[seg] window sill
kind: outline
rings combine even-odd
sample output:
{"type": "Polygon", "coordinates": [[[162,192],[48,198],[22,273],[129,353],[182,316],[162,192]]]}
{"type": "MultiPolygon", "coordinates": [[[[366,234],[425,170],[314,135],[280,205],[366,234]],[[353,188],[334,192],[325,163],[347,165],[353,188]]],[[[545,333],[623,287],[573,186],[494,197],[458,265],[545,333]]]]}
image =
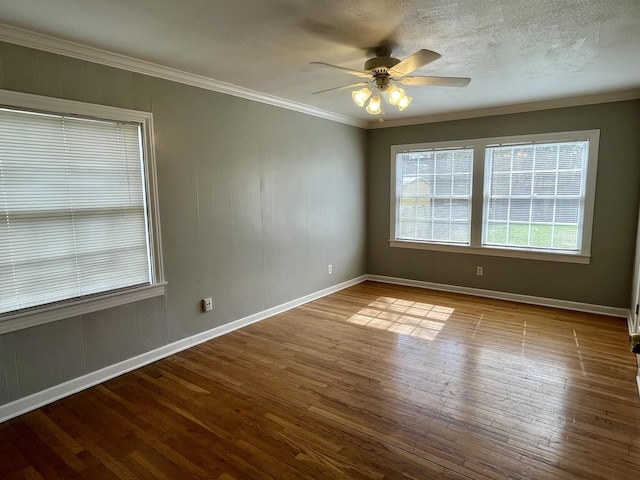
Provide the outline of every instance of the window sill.
{"type": "Polygon", "coordinates": [[[0,334],[8,333],[14,331],[85,314],[118,306],[158,296],[164,295],[166,282],[162,282],[132,289],[66,303],[33,309],[0,317],[0,334]]]}
{"type": "Polygon", "coordinates": [[[590,264],[590,255],[566,253],[559,253],[547,251],[533,251],[493,247],[476,247],[411,241],[401,240],[390,240],[388,244],[392,247],[438,251],[455,253],[516,258],[559,262],[585,264],[590,264]]]}

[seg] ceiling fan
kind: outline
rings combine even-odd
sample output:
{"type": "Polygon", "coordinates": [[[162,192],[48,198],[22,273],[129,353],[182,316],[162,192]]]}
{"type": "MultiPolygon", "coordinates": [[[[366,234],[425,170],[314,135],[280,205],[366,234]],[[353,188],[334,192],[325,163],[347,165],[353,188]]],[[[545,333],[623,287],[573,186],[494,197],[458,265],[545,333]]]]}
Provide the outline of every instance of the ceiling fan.
{"type": "Polygon", "coordinates": [[[390,49],[384,47],[375,50],[376,56],[367,60],[364,65],[364,72],[322,62],[310,62],[314,64],[329,67],[368,80],[338,87],[330,88],[312,93],[319,94],[335,90],[348,89],[356,87],[363,87],[352,92],[352,97],[357,106],[364,107],[368,97],[372,97],[365,110],[373,115],[382,113],[382,93],[386,93],[388,102],[398,107],[401,112],[413,101],[398,84],[413,86],[436,86],[463,87],[469,84],[471,78],[459,77],[417,76],[407,76],[412,72],[438,59],[441,55],[431,50],[421,49],[403,60],[392,57],[390,49]],[[373,93],[377,88],[377,93],[373,93]]]}

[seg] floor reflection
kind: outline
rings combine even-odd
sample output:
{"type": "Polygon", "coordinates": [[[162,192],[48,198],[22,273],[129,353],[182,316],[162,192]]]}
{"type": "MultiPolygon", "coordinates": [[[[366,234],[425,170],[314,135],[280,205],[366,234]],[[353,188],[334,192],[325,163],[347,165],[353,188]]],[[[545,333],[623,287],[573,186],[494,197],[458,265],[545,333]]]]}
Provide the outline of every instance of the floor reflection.
{"type": "Polygon", "coordinates": [[[347,320],[351,323],[428,340],[435,339],[455,309],[450,307],[412,301],[390,297],[379,297],[347,320]]]}

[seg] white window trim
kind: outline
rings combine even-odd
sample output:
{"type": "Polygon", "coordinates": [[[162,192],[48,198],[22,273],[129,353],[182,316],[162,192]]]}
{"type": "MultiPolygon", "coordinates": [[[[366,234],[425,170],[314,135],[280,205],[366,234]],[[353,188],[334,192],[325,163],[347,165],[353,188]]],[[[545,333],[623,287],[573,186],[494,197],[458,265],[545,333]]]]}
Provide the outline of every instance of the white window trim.
{"type": "Polygon", "coordinates": [[[153,113],[28,94],[4,90],[0,90],[0,106],[39,111],[140,123],[142,130],[144,155],[145,185],[147,196],[147,211],[152,268],[152,281],[150,285],[129,288],[116,292],[108,292],[85,298],[36,307],[14,313],[0,316],[0,334],[93,312],[153,297],[164,295],[165,284],[161,240],[153,127],[153,113]]]}
{"type": "Polygon", "coordinates": [[[437,251],[457,253],[530,259],[561,262],[586,264],[590,263],[592,234],[599,141],[599,130],[576,131],[483,138],[477,139],[398,145],[391,145],[390,204],[390,235],[389,246],[394,247],[437,251]],[[580,253],[541,249],[523,249],[511,247],[482,246],[485,188],[485,157],[486,147],[502,144],[573,141],[589,139],[589,151],[586,184],[582,241],[580,253]],[[442,243],[399,239],[395,237],[397,226],[396,212],[397,196],[397,154],[412,151],[438,149],[474,148],[472,188],[471,225],[470,245],[458,245],[442,243]]]}

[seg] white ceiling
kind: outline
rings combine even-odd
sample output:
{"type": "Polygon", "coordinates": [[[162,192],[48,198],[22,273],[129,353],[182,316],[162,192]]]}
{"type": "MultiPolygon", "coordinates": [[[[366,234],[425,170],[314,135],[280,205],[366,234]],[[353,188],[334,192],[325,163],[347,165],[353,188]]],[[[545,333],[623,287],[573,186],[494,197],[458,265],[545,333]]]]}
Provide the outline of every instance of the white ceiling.
{"type": "Polygon", "coordinates": [[[393,55],[401,59],[423,47],[440,53],[442,58],[416,71],[415,75],[432,75],[472,77],[470,85],[464,88],[436,87],[405,87],[414,101],[404,113],[387,106],[384,119],[403,123],[414,117],[439,116],[512,105],[596,95],[608,98],[640,96],[640,0],[248,0],[0,0],[0,23],[224,82],[361,121],[377,120],[352,103],[349,89],[314,95],[315,91],[360,81],[356,77],[309,63],[316,60],[361,70],[369,48],[390,37],[398,45],[393,55]]]}

